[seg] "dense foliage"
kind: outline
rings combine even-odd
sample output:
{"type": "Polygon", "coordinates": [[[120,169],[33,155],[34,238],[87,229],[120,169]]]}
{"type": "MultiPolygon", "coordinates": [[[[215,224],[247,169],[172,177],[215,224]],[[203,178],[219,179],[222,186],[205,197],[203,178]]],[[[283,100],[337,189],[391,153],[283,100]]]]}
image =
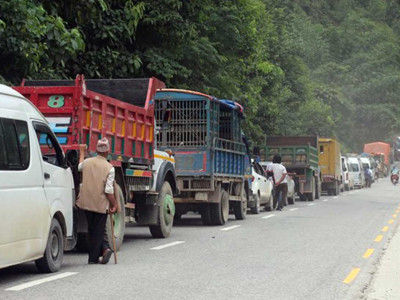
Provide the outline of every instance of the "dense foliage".
{"type": "Polygon", "coordinates": [[[284,135],[318,134],[322,136],[336,136],[345,146],[345,150],[360,151],[363,143],[378,140],[391,140],[392,136],[400,133],[400,88],[397,83],[400,78],[400,5],[395,1],[369,0],[227,0],[195,0],[191,1],[175,0],[83,0],[0,0],[0,81],[17,85],[22,78],[74,78],[76,73],[83,73],[89,78],[105,78],[155,76],[163,80],[171,87],[192,89],[239,101],[245,106],[247,115],[246,132],[255,143],[261,143],[265,135],[284,135]]]}

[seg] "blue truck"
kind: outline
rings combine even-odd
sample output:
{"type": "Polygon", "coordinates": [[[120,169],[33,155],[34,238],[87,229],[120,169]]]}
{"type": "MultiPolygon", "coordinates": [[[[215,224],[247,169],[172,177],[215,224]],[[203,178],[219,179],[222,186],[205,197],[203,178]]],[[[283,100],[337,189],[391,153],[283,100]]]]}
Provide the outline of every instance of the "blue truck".
{"type": "Polygon", "coordinates": [[[221,100],[209,95],[193,91],[174,89],[161,89],[156,92],[155,101],[156,135],[157,149],[167,151],[172,151],[176,162],[176,180],[179,193],[174,199],[176,210],[174,219],[178,219],[189,211],[200,212],[204,225],[223,225],[228,219],[229,214],[233,213],[238,220],[244,219],[246,215],[249,189],[247,177],[250,168],[249,157],[246,153],[246,146],[243,140],[241,128],[241,122],[244,117],[243,109],[238,103],[228,100],[221,100]]]}

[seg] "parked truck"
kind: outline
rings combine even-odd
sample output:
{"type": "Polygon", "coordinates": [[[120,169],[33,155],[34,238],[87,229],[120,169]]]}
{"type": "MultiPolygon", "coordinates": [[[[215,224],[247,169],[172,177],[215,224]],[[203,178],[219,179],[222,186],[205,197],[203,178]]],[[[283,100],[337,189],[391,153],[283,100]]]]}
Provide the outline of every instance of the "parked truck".
{"type": "Polygon", "coordinates": [[[321,187],[320,187],[318,159],[318,136],[266,136],[265,145],[257,147],[261,161],[268,161],[272,162],[275,155],[280,155],[282,159],[282,163],[286,168],[289,173],[293,174],[295,182],[295,187],[297,195],[303,200],[313,201],[320,198],[321,187]]]}
{"type": "MultiPolygon", "coordinates": [[[[149,226],[152,236],[160,238],[169,237],[172,228],[174,211],[173,195],[176,191],[174,159],[164,152],[155,150],[154,129],[154,106],[152,102],[156,89],[165,87],[164,83],[155,78],[131,79],[85,80],[84,75],[78,75],[74,81],[64,80],[24,80],[20,86],[14,88],[33,102],[43,114],[49,123],[66,155],[67,160],[73,172],[76,195],[78,195],[81,178],[77,170],[80,144],[86,144],[87,150],[86,157],[96,156],[96,142],[103,137],[107,137],[112,145],[108,159],[115,169],[116,191],[121,209],[114,217],[114,233],[118,250],[122,243],[125,232],[125,220],[135,220],[138,225],[149,226]]],[[[75,208],[74,215],[75,242],[78,249],[86,249],[87,237],[87,225],[85,216],[81,210],[75,208]]],[[[46,140],[41,140],[42,147],[51,153],[46,140]]],[[[108,231],[109,237],[111,231],[109,225],[108,231]]]]}
{"type": "Polygon", "coordinates": [[[189,211],[199,212],[204,225],[223,225],[228,219],[229,212],[233,212],[237,219],[244,219],[247,211],[248,181],[245,177],[245,169],[251,167],[250,163],[245,164],[246,148],[242,138],[241,127],[241,120],[243,116],[243,109],[239,104],[228,100],[221,100],[209,95],[192,91],[173,89],[162,89],[157,91],[155,99],[156,121],[158,132],[158,148],[164,150],[171,150],[174,154],[176,162],[176,175],[179,194],[174,200],[176,207],[176,219],[189,211]]]}
{"type": "Polygon", "coordinates": [[[364,144],[364,152],[369,154],[373,156],[376,162],[377,160],[379,164],[379,166],[380,174],[387,177],[390,171],[390,161],[391,149],[390,144],[382,142],[374,142],[372,143],[364,144]]]}
{"type": "Polygon", "coordinates": [[[341,167],[341,160],[340,145],[335,139],[331,138],[319,138],[319,164],[321,172],[321,180],[322,191],[327,191],[328,195],[338,195],[340,192],[340,185],[342,184],[341,167]]]}

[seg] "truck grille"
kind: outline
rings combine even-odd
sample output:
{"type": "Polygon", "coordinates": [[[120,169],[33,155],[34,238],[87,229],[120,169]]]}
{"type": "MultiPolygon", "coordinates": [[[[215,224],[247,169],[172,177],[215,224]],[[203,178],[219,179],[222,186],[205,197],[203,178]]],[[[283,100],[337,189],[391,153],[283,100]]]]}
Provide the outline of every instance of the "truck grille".
{"type": "Polygon", "coordinates": [[[125,176],[125,180],[129,191],[146,191],[150,190],[151,182],[151,178],[149,177],[139,177],[125,176]]]}

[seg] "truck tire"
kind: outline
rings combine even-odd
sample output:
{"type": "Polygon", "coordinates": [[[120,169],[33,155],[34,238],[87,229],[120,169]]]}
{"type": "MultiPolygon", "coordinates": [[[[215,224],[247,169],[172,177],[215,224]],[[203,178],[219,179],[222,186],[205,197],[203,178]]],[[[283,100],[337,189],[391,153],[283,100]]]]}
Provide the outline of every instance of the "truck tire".
{"type": "Polygon", "coordinates": [[[203,203],[201,206],[201,218],[203,225],[207,225],[205,226],[211,225],[211,219],[209,203],[203,203]]]}
{"type": "Polygon", "coordinates": [[[265,210],[268,211],[272,211],[274,208],[274,202],[272,193],[271,192],[268,203],[265,206],[265,210]]]}
{"type": "Polygon", "coordinates": [[[321,185],[320,187],[318,176],[315,180],[315,192],[316,190],[315,195],[315,199],[320,199],[321,195],[321,185]]]}
{"type": "Polygon", "coordinates": [[[246,218],[247,210],[247,197],[246,193],[244,189],[242,189],[242,199],[243,200],[234,202],[233,207],[233,211],[236,219],[239,220],[243,220],[246,218]]]}
{"type": "Polygon", "coordinates": [[[61,226],[57,219],[53,218],[51,222],[48,240],[46,245],[45,252],[43,257],[35,261],[37,267],[40,272],[47,273],[57,272],[61,269],[63,257],[64,249],[64,238],[61,226]]]}
{"type": "Polygon", "coordinates": [[[173,200],[173,193],[170,184],[166,180],[163,184],[158,196],[159,209],[158,214],[158,225],[152,225],[149,227],[151,233],[154,238],[165,238],[169,236],[172,230],[175,211],[175,208],[173,200]]]}
{"type": "Polygon", "coordinates": [[[335,182],[335,188],[333,190],[333,195],[336,196],[339,194],[340,187],[339,186],[337,182],[335,182]]]}
{"type": "Polygon", "coordinates": [[[251,208],[251,213],[254,214],[259,214],[260,210],[260,196],[258,194],[255,196],[255,200],[254,207],[251,208]]]}
{"type": "MultiPolygon", "coordinates": [[[[124,196],[121,189],[119,185],[117,185],[117,189],[119,197],[119,206],[120,204],[121,211],[114,214],[113,215],[114,234],[116,245],[116,251],[118,251],[121,246],[122,245],[125,233],[125,203],[124,196]]],[[[112,250],[115,250],[113,245],[112,234],[111,228],[110,215],[108,215],[106,223],[106,232],[108,240],[108,242],[112,250]]]]}
{"type": "Polygon", "coordinates": [[[307,197],[308,201],[314,201],[315,199],[315,178],[313,178],[311,184],[311,190],[312,192],[307,194],[307,197]]]}
{"type": "Polygon", "coordinates": [[[222,190],[220,197],[220,201],[217,203],[210,203],[209,205],[211,221],[211,225],[223,225],[227,222],[229,215],[229,197],[228,193],[224,190],[222,190]]]}

